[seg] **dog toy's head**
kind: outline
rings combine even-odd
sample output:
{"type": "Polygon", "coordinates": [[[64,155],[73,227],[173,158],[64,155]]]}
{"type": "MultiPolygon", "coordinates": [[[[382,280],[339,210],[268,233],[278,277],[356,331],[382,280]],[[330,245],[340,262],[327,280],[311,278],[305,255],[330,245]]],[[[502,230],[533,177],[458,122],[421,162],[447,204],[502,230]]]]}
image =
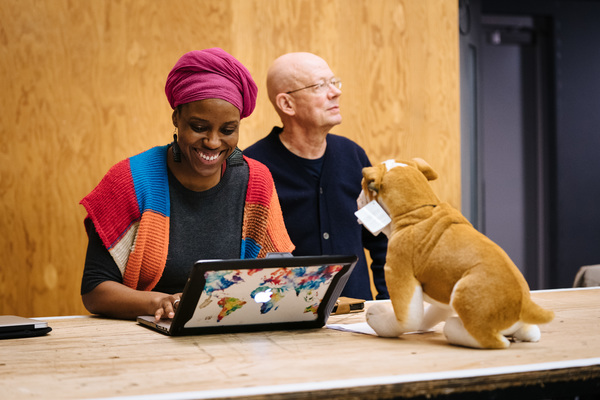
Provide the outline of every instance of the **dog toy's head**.
{"type": "Polygon", "coordinates": [[[390,216],[401,215],[424,205],[437,205],[440,201],[429,185],[429,181],[437,179],[437,174],[427,162],[419,158],[415,158],[410,161],[403,161],[389,160],[381,164],[362,169],[363,176],[362,185],[364,193],[368,200],[377,200],[390,216]]]}

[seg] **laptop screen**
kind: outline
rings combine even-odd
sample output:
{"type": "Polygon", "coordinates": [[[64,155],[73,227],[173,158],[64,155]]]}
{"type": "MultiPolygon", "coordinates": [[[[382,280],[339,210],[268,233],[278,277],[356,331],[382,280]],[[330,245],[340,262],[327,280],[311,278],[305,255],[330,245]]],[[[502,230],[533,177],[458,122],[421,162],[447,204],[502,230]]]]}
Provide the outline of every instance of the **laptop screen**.
{"type": "Polygon", "coordinates": [[[309,266],[273,267],[254,269],[237,269],[209,270],[204,272],[204,287],[192,316],[183,326],[187,327],[199,327],[277,323],[291,320],[312,321],[318,319],[318,311],[335,276],[343,269],[344,265],[316,265],[309,266]]]}

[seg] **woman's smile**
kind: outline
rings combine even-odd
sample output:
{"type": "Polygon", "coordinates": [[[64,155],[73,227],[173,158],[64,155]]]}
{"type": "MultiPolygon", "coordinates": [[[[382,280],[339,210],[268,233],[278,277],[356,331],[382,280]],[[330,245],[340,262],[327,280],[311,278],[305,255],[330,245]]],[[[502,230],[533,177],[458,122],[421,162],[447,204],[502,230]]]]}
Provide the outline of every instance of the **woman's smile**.
{"type": "Polygon", "coordinates": [[[208,162],[212,162],[216,161],[223,152],[215,153],[211,154],[204,151],[200,149],[195,149],[196,152],[200,158],[208,162]]]}
{"type": "Polygon", "coordinates": [[[170,162],[168,166],[182,184],[192,190],[199,191],[210,189],[220,181],[223,164],[227,158],[235,149],[238,143],[239,135],[240,113],[238,109],[229,102],[219,99],[206,99],[185,104],[176,109],[173,115],[173,121],[178,130],[178,137],[177,142],[181,150],[182,159],[181,163],[177,164],[170,162]]]}

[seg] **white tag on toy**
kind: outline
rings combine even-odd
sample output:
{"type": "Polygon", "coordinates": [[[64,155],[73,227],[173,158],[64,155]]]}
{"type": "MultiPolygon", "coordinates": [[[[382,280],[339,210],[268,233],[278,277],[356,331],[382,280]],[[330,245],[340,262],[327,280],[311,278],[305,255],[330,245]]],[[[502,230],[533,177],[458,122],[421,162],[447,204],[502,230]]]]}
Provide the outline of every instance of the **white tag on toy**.
{"type": "Polygon", "coordinates": [[[357,211],[355,213],[360,223],[366,227],[372,234],[376,236],[387,226],[391,223],[391,219],[389,216],[376,200],[373,200],[357,211]]]}

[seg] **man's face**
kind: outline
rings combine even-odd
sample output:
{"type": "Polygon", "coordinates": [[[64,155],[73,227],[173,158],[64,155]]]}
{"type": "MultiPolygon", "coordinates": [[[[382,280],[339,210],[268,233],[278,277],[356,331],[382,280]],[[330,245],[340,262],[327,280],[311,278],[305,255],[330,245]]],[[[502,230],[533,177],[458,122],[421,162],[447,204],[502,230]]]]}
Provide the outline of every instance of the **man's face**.
{"type": "Polygon", "coordinates": [[[342,122],[342,118],[340,110],[340,102],[341,90],[329,83],[335,76],[327,64],[323,61],[309,64],[304,68],[297,81],[298,87],[289,89],[294,90],[298,88],[325,82],[326,84],[320,88],[316,87],[309,88],[291,93],[295,101],[295,116],[302,125],[312,128],[321,128],[327,131],[342,122]]]}

